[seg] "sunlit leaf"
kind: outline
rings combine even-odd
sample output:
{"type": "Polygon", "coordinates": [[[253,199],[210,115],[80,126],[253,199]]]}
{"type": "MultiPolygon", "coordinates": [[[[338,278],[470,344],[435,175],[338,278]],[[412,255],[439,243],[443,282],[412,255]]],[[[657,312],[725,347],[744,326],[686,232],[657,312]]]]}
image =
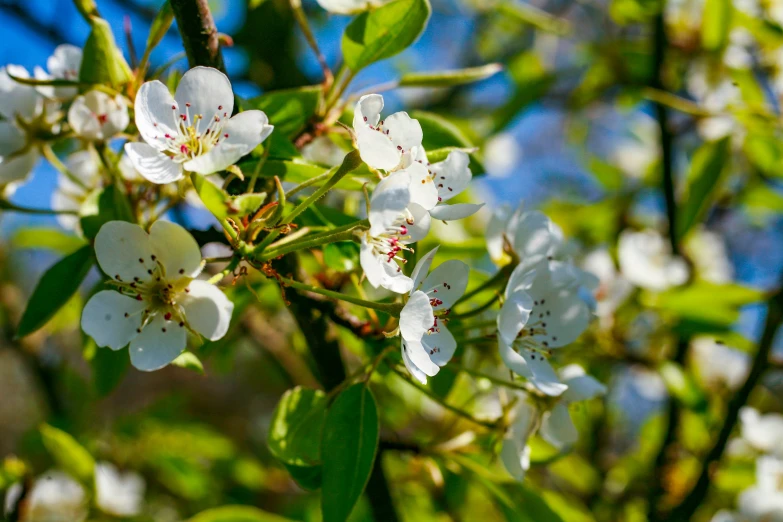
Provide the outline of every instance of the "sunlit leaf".
{"type": "Polygon", "coordinates": [[[226,506],[205,511],[189,519],[188,522],[292,522],[290,519],[249,506],[226,506]]]}
{"type": "Polygon", "coordinates": [[[88,451],[82,446],[69,434],[47,424],[40,426],[40,432],[44,446],[57,463],[58,467],[84,484],[92,484],[95,466],[95,461],[88,451]]]}

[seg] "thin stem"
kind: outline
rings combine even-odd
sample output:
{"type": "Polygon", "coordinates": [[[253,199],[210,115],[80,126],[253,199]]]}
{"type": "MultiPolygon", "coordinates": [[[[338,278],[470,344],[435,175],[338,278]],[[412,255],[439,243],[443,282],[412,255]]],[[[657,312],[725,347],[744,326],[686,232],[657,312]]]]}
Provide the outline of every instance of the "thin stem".
{"type": "Polygon", "coordinates": [[[512,389],[524,391],[529,391],[528,388],[521,384],[511,382],[489,375],[481,373],[466,367],[459,364],[452,363],[448,366],[453,369],[464,372],[476,378],[486,379],[494,384],[512,389]]]}
{"type": "Polygon", "coordinates": [[[514,266],[510,264],[503,267],[489,279],[479,286],[464,294],[461,298],[457,300],[454,306],[466,301],[478,294],[486,290],[493,288],[506,280],[510,275],[514,268],[514,266]]]}
{"type": "Polygon", "coordinates": [[[50,163],[54,168],[64,175],[70,180],[87,191],[91,190],[85,183],[68,169],[56,155],[48,143],[41,144],[41,151],[43,155],[50,163]]]}
{"type": "Polygon", "coordinates": [[[41,208],[31,208],[17,205],[6,200],[0,198],[0,208],[1,210],[38,215],[78,215],[78,211],[74,210],[57,210],[41,208]]]}
{"type": "Polygon", "coordinates": [[[432,400],[436,402],[445,409],[477,425],[493,430],[497,429],[499,425],[498,421],[492,422],[483,421],[476,418],[470,414],[456,407],[449,404],[443,399],[435,395],[428,389],[417,382],[413,381],[409,376],[397,368],[391,368],[395,373],[406,382],[427,396],[432,400]]]}
{"type": "Polygon", "coordinates": [[[483,304],[478,307],[461,314],[460,313],[452,314],[450,319],[464,319],[472,317],[480,314],[490,308],[495,302],[499,300],[501,294],[496,293],[493,297],[483,304]]]}
{"type": "Polygon", "coordinates": [[[279,281],[285,285],[296,289],[310,292],[358,305],[387,313],[391,315],[398,316],[401,309],[402,305],[394,303],[379,303],[358,298],[337,292],[317,287],[304,283],[299,282],[292,279],[280,276],[279,281]]]}
{"type": "Polygon", "coordinates": [[[253,193],[259,176],[264,164],[265,164],[269,155],[270,147],[268,143],[264,148],[263,154],[256,164],[255,168],[251,176],[248,186],[247,193],[253,193]]]}
{"type": "Polygon", "coordinates": [[[717,438],[714,444],[703,461],[700,474],[694,487],[682,503],[672,511],[671,516],[666,520],[690,520],[695,512],[702,503],[707,494],[715,465],[719,462],[727,446],[730,436],[736,425],[740,410],[747,402],[752,392],[769,366],[769,358],[775,336],[783,320],[783,288],[769,300],[767,315],[762,336],[759,342],[759,347],[754,359],[749,373],[742,386],[729,402],[725,419],[717,438]]]}
{"type": "Polygon", "coordinates": [[[271,259],[293,252],[300,250],[309,249],[326,244],[335,242],[352,240],[354,236],[355,232],[358,228],[367,228],[363,221],[340,228],[318,234],[314,234],[297,241],[283,245],[277,248],[273,248],[265,251],[262,256],[256,258],[260,261],[265,261],[271,259]]]}
{"type": "Polygon", "coordinates": [[[315,54],[320,65],[324,76],[324,82],[325,86],[330,87],[334,79],[332,72],[319,48],[301,4],[301,0],[290,0],[290,4],[293,12],[294,18],[302,31],[309,45],[315,54]]]}
{"type": "Polygon", "coordinates": [[[209,6],[208,0],[170,0],[171,5],[189,62],[190,67],[202,66],[213,67],[221,71],[226,72],[220,47],[218,33],[209,6]]]}
{"type": "Polygon", "coordinates": [[[303,182],[286,192],[286,196],[289,197],[306,188],[316,184],[329,178],[332,175],[331,170],[322,174],[309,179],[303,182]]]}
{"type": "Polygon", "coordinates": [[[220,282],[223,278],[232,273],[239,264],[242,258],[240,255],[234,255],[231,259],[230,263],[225,269],[214,275],[208,280],[208,283],[213,284],[220,282]]]}

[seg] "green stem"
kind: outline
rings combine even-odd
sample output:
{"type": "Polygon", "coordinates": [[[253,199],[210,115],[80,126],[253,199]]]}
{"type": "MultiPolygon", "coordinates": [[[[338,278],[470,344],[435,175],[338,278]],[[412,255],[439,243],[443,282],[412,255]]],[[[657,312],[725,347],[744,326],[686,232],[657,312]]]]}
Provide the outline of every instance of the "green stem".
{"type": "Polygon", "coordinates": [[[472,317],[478,315],[491,307],[495,302],[499,300],[500,294],[496,293],[492,298],[482,305],[478,307],[461,314],[457,313],[450,316],[452,320],[453,319],[464,319],[472,317]]]}
{"type": "Polygon", "coordinates": [[[308,236],[298,241],[296,241],[265,251],[262,256],[256,258],[260,261],[265,261],[293,252],[300,250],[309,249],[326,244],[335,242],[352,240],[354,236],[355,232],[358,228],[366,228],[365,222],[361,221],[350,225],[322,233],[308,236]]]}
{"type": "Polygon", "coordinates": [[[248,186],[247,193],[253,193],[259,176],[264,164],[265,164],[269,155],[270,146],[268,143],[264,148],[263,154],[256,164],[255,168],[251,176],[248,186]]]}
{"type": "Polygon", "coordinates": [[[432,400],[436,402],[445,409],[477,425],[493,430],[497,429],[499,426],[499,422],[489,422],[480,420],[468,413],[456,407],[449,404],[443,399],[432,393],[432,391],[417,382],[413,381],[407,374],[396,368],[392,368],[395,373],[406,382],[427,396],[432,400]]]}
{"type": "Polygon", "coordinates": [[[91,189],[87,185],[67,168],[56,155],[49,144],[46,143],[41,145],[41,151],[43,155],[50,163],[53,167],[68,178],[68,179],[84,189],[85,191],[89,191],[91,189]]]}
{"type": "Polygon", "coordinates": [[[398,316],[402,308],[402,304],[390,303],[380,303],[369,301],[326,289],[320,288],[304,283],[280,276],[279,279],[284,285],[300,290],[307,291],[328,297],[352,303],[361,306],[384,312],[394,316],[398,316]]]}
{"type": "MultiPolygon", "coordinates": [[[[241,255],[234,255],[231,259],[230,263],[225,269],[218,273],[212,276],[208,281],[208,283],[213,284],[220,282],[224,277],[233,272],[240,262],[242,258],[241,255]]],[[[206,260],[204,261],[211,262],[206,260]]]]}
{"type": "Polygon", "coordinates": [[[331,170],[330,170],[320,175],[316,176],[305,181],[287,191],[286,196],[289,197],[304,189],[327,179],[332,175],[331,170]]]}
{"type": "Polygon", "coordinates": [[[464,294],[461,298],[457,300],[454,306],[466,301],[478,294],[484,291],[495,287],[505,281],[510,275],[514,268],[514,265],[510,264],[503,267],[489,279],[479,286],[464,294]]]}
{"type": "Polygon", "coordinates": [[[450,368],[464,372],[476,378],[485,379],[497,385],[512,389],[524,391],[529,391],[528,388],[521,384],[511,382],[479,372],[458,364],[450,363],[450,368]]]}
{"type": "Polygon", "coordinates": [[[78,211],[74,210],[58,210],[39,208],[32,208],[20,206],[3,199],[0,199],[0,209],[3,210],[29,214],[42,215],[78,215],[78,211]]]}
{"type": "Polygon", "coordinates": [[[317,42],[311,29],[301,4],[301,0],[290,0],[290,4],[293,12],[294,18],[302,31],[309,45],[315,54],[318,61],[322,69],[325,84],[330,86],[334,79],[331,70],[319,48],[317,42]]]}

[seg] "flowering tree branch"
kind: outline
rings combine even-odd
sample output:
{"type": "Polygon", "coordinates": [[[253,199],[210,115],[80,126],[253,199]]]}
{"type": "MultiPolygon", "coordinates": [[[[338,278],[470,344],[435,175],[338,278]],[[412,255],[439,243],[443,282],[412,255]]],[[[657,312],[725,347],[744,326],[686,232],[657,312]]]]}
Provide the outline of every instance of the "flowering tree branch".
{"type": "Polygon", "coordinates": [[[190,66],[202,66],[213,67],[225,73],[225,67],[219,43],[218,33],[207,0],[170,0],[190,66]]]}

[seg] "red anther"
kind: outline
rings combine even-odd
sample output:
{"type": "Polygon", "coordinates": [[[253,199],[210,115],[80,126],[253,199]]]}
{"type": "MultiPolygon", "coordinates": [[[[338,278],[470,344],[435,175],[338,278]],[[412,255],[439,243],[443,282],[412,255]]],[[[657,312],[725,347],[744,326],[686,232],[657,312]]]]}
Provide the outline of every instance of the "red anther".
{"type": "Polygon", "coordinates": [[[189,107],[192,105],[189,103],[184,104],[187,106],[185,107],[189,107]]]}
{"type": "Polygon", "coordinates": [[[172,110],[176,110],[176,105],[172,105],[172,110]]]}
{"type": "Polygon", "coordinates": [[[136,298],[134,298],[138,301],[142,301],[142,297],[141,294],[137,294],[136,298]]]}
{"type": "Polygon", "coordinates": [[[170,134],[166,134],[163,136],[167,139],[171,139],[171,138],[170,134]]]}
{"type": "Polygon", "coordinates": [[[108,118],[108,115],[106,114],[99,114],[101,115],[97,115],[97,118],[100,124],[105,124],[108,118]]]}
{"type": "Polygon", "coordinates": [[[408,232],[407,227],[403,226],[401,226],[401,230],[400,230],[403,235],[406,235],[408,232]]]}
{"type": "Polygon", "coordinates": [[[185,114],[181,114],[180,116],[183,121],[187,121],[187,116],[185,114]]]}
{"type": "Polygon", "coordinates": [[[180,146],[180,152],[184,154],[186,154],[190,152],[189,147],[186,145],[184,144],[180,146]]]}
{"type": "Polygon", "coordinates": [[[221,104],[219,107],[218,105],[218,110],[222,110],[223,108],[223,107],[221,104]]]}
{"type": "Polygon", "coordinates": [[[168,312],[164,315],[164,319],[167,321],[171,319],[172,315],[172,313],[170,312],[168,312]]]}
{"type": "Polygon", "coordinates": [[[228,138],[229,136],[228,132],[227,134],[226,132],[224,135],[225,138],[228,138]]]}

